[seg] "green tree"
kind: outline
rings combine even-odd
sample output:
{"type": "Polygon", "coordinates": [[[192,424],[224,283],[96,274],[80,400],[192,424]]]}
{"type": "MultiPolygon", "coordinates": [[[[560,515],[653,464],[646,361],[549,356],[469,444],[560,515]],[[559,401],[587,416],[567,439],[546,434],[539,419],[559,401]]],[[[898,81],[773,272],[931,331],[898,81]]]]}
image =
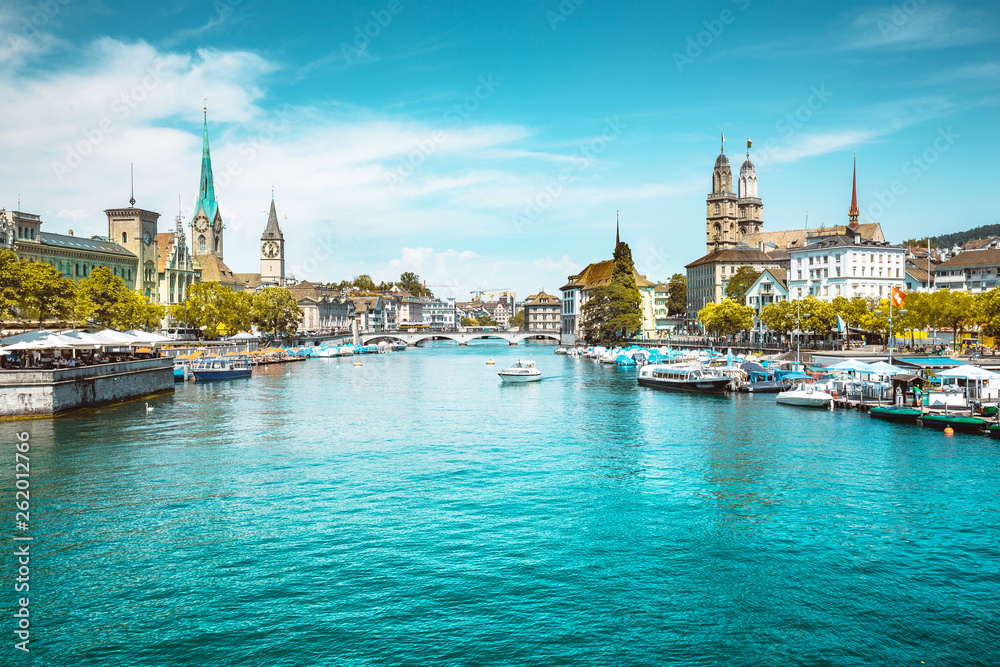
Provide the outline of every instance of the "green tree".
{"type": "Polygon", "coordinates": [[[726,285],[726,296],[732,299],[738,303],[745,303],[745,297],[746,293],[760,275],[760,272],[749,266],[741,266],[736,271],[729,279],[726,285]]]}
{"type": "Polygon", "coordinates": [[[706,330],[716,335],[729,335],[748,330],[753,326],[754,311],[751,307],[741,304],[730,298],[726,298],[720,303],[708,303],[698,314],[698,318],[704,325],[706,330]]]}
{"type": "Polygon", "coordinates": [[[515,314],[509,321],[509,326],[512,327],[523,328],[525,325],[525,316],[523,308],[522,310],[515,314]]]}
{"type": "Polygon", "coordinates": [[[682,274],[676,272],[671,278],[668,284],[668,297],[666,307],[669,316],[684,316],[687,312],[687,282],[686,277],[682,274]]]}
{"type": "Polygon", "coordinates": [[[55,268],[45,262],[24,262],[21,268],[20,275],[21,286],[19,304],[22,311],[37,320],[40,328],[47,318],[65,319],[71,317],[76,304],[76,283],[55,268]]]}
{"type": "MultiPolygon", "coordinates": [[[[975,323],[980,327],[980,333],[984,336],[995,337],[1000,335],[1000,289],[993,289],[976,295],[974,302],[973,315],[975,323]]],[[[910,300],[908,296],[907,305],[910,300]]]]}
{"type": "Polygon", "coordinates": [[[953,345],[956,349],[960,335],[974,320],[974,297],[967,292],[947,290],[941,290],[931,293],[934,310],[938,315],[938,323],[953,329],[953,345]]]}
{"type": "Polygon", "coordinates": [[[114,323],[115,328],[126,330],[140,328],[148,331],[159,324],[167,312],[167,307],[151,303],[148,298],[136,292],[132,291],[119,305],[114,323]]]}
{"type": "Polygon", "coordinates": [[[614,256],[614,266],[610,283],[590,290],[587,301],[582,308],[584,338],[589,342],[597,344],[617,344],[623,342],[642,329],[641,296],[635,280],[634,265],[628,244],[620,241],[616,245],[614,256]]]}
{"type": "Polygon", "coordinates": [[[185,316],[185,304],[187,321],[190,327],[202,329],[206,339],[213,340],[219,336],[220,328],[225,328],[229,295],[233,294],[231,289],[223,286],[216,281],[191,284],[185,301],[172,307],[170,311],[171,317],[177,321],[183,321],[185,316]]]}
{"type": "Polygon", "coordinates": [[[374,292],[377,288],[371,276],[367,274],[362,274],[354,279],[353,284],[354,287],[363,292],[374,292]]]}
{"type": "Polygon", "coordinates": [[[249,331],[253,325],[253,313],[254,297],[243,291],[234,291],[225,297],[223,304],[223,310],[222,314],[223,324],[230,336],[243,331],[249,331]]]}
{"type": "Polygon", "coordinates": [[[253,321],[262,331],[278,336],[293,335],[304,315],[303,311],[297,304],[295,298],[289,290],[281,287],[272,286],[264,289],[253,298],[253,321]]]}
{"type": "Polygon", "coordinates": [[[813,295],[809,295],[801,301],[802,323],[802,330],[811,332],[816,335],[826,335],[836,327],[837,310],[833,304],[819,300],[813,295]]]}
{"type": "Polygon", "coordinates": [[[4,319],[14,315],[18,304],[22,281],[21,273],[24,265],[13,251],[8,249],[1,249],[0,254],[0,318],[4,319]]]}
{"type": "Polygon", "coordinates": [[[117,326],[125,310],[130,307],[132,294],[123,280],[106,267],[97,267],[92,270],[89,276],[79,283],[77,288],[76,317],[83,322],[89,320],[107,328],[117,326]]]}
{"type": "Polygon", "coordinates": [[[469,316],[464,316],[461,320],[461,325],[465,327],[472,327],[479,326],[479,323],[477,319],[469,316]]]}
{"type": "Polygon", "coordinates": [[[412,272],[404,272],[397,283],[397,285],[411,294],[418,297],[427,296],[433,297],[432,291],[424,286],[418,275],[412,272]]]}
{"type": "Polygon", "coordinates": [[[790,302],[786,300],[781,300],[767,305],[763,307],[760,314],[760,318],[764,325],[769,330],[777,333],[788,334],[797,326],[795,306],[790,302]]]}

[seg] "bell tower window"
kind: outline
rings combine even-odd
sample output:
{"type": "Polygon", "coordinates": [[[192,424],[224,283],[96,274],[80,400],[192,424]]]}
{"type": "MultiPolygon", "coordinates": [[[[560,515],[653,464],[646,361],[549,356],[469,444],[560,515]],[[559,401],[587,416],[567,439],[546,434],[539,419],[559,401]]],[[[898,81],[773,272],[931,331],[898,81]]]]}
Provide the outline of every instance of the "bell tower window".
{"type": "Polygon", "coordinates": [[[719,214],[721,209],[719,204],[715,204],[714,209],[715,214],[717,215],[719,214]]]}
{"type": "Polygon", "coordinates": [[[127,231],[123,231],[122,234],[122,244],[127,244],[128,242],[128,236],[127,231]]]}

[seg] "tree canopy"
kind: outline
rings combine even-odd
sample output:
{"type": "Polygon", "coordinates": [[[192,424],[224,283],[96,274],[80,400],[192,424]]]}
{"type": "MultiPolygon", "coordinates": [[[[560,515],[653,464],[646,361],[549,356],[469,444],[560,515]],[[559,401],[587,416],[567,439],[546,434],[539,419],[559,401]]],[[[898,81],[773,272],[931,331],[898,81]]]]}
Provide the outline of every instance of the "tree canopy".
{"type": "Polygon", "coordinates": [[[745,297],[746,293],[760,275],[760,272],[749,266],[740,266],[736,271],[729,279],[726,284],[726,296],[739,303],[745,303],[745,297]]]}
{"type": "Polygon", "coordinates": [[[278,336],[293,335],[304,315],[302,309],[298,306],[295,298],[289,290],[283,287],[271,286],[264,289],[253,297],[252,312],[252,319],[261,331],[278,336]]]}
{"type": "Polygon", "coordinates": [[[673,316],[682,316],[686,314],[687,310],[687,283],[686,276],[677,272],[671,278],[668,284],[668,297],[666,305],[668,315],[673,316]]]}
{"type": "Polygon", "coordinates": [[[749,330],[753,325],[754,310],[750,307],[737,302],[729,297],[718,303],[709,303],[699,311],[698,318],[703,324],[706,330],[714,335],[730,335],[749,330]]]}
{"type": "Polygon", "coordinates": [[[642,329],[641,296],[635,280],[634,267],[630,249],[627,243],[619,241],[616,246],[614,254],[614,266],[610,283],[589,290],[586,303],[582,307],[583,327],[584,338],[591,344],[618,344],[632,337],[642,329]]]}

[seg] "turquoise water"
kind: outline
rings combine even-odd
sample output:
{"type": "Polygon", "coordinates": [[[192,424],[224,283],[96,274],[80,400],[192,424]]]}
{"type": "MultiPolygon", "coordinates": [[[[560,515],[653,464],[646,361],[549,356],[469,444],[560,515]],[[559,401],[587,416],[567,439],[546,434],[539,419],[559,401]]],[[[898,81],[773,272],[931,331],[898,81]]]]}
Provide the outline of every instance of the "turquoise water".
{"type": "MultiPolygon", "coordinates": [[[[635,372],[554,355],[549,346],[443,346],[351,360],[317,360],[256,371],[252,380],[182,385],[174,395],[155,399],[149,417],[140,402],[54,420],[0,425],[2,442],[11,443],[16,429],[32,433],[32,651],[26,663],[7,631],[1,664],[72,665],[865,665],[1000,665],[1000,442],[875,421],[862,414],[775,406],[773,396],[688,396],[637,388],[635,372]],[[541,383],[504,386],[495,374],[506,362],[531,356],[547,376],[541,383]]],[[[15,612],[10,537],[0,565],[5,619],[15,612]]],[[[11,484],[0,495],[13,522],[11,484]]]]}

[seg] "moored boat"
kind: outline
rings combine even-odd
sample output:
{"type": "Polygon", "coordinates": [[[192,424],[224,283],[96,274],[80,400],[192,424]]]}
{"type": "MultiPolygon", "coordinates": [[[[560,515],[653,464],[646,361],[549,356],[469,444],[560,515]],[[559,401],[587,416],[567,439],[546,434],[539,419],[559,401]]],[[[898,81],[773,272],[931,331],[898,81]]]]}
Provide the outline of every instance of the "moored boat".
{"type": "Polygon", "coordinates": [[[869,413],[871,417],[887,421],[902,423],[915,423],[922,415],[922,410],[903,406],[886,406],[884,407],[874,407],[870,408],[869,413]]]}
{"type": "Polygon", "coordinates": [[[519,360],[512,366],[498,373],[503,382],[514,383],[520,383],[536,381],[542,379],[542,374],[533,361],[523,361],[519,360]]]}
{"type": "Polygon", "coordinates": [[[791,387],[788,384],[780,381],[760,380],[762,381],[749,382],[740,386],[737,391],[749,393],[778,393],[786,391],[791,387]]]}
{"type": "Polygon", "coordinates": [[[1000,438],[1000,423],[992,423],[987,426],[987,432],[990,438],[1000,438]]]}
{"type": "Polygon", "coordinates": [[[776,397],[776,403],[788,405],[807,407],[828,407],[833,400],[833,396],[820,388],[812,386],[808,384],[800,384],[793,389],[780,393],[776,397]]]}
{"type": "Polygon", "coordinates": [[[198,360],[193,363],[191,369],[196,381],[204,381],[230,379],[246,377],[250,377],[252,372],[249,360],[245,357],[212,357],[198,360]]]}
{"type": "Polygon", "coordinates": [[[667,364],[650,364],[642,367],[637,380],[639,385],[645,387],[699,393],[724,393],[730,385],[731,379],[715,369],[704,368],[699,365],[667,364]]]}
{"type": "Polygon", "coordinates": [[[950,426],[955,431],[967,433],[977,433],[983,430],[989,423],[982,419],[974,417],[950,414],[926,414],[921,417],[921,421],[924,426],[943,429],[950,426]]]}
{"type": "Polygon", "coordinates": [[[174,382],[182,382],[191,379],[191,363],[189,359],[185,358],[175,358],[174,363],[174,382]]]}

